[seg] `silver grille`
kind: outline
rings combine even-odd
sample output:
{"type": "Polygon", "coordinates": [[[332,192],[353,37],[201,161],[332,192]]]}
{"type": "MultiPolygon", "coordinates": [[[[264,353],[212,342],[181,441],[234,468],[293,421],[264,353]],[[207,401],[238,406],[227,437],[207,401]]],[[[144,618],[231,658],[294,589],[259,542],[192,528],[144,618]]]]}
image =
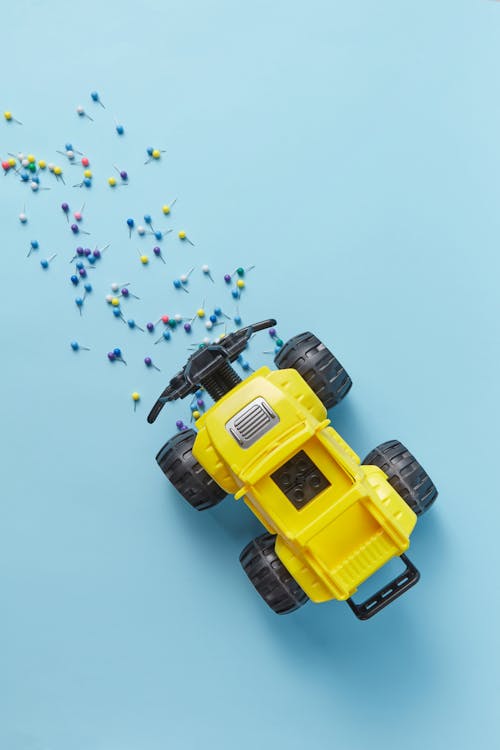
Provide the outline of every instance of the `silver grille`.
{"type": "Polygon", "coordinates": [[[262,436],[270,430],[273,426],[279,422],[278,416],[269,405],[263,397],[258,397],[248,404],[240,411],[231,418],[226,424],[226,428],[242,448],[246,449],[252,445],[262,436]]]}

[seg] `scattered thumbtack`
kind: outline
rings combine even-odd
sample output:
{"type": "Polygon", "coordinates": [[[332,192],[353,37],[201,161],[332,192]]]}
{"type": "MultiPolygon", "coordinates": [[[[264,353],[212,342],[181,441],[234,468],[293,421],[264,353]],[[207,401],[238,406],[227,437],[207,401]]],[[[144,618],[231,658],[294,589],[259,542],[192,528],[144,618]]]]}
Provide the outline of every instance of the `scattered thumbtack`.
{"type": "Polygon", "coordinates": [[[230,284],[232,279],[232,278],[230,274],[225,274],[224,277],[223,277],[226,284],[230,284]]]}
{"type": "Polygon", "coordinates": [[[90,95],[91,98],[93,102],[100,104],[101,107],[105,109],[105,105],[103,104],[97,91],[92,91],[90,95]]]}
{"type": "Polygon", "coordinates": [[[134,413],[136,410],[137,405],[140,400],[140,395],[138,392],[134,391],[131,395],[131,397],[134,403],[134,413]]]}
{"type": "Polygon", "coordinates": [[[120,287],[126,287],[130,286],[130,283],[126,283],[120,284],[116,282],[112,282],[110,286],[111,290],[114,292],[115,292],[119,291],[120,287]]]}
{"type": "Polygon", "coordinates": [[[163,150],[151,147],[148,147],[147,149],[148,159],[143,163],[147,164],[154,160],[158,160],[161,158],[161,154],[166,152],[163,150]]]}
{"type": "Polygon", "coordinates": [[[47,259],[42,259],[40,262],[42,269],[47,270],[49,267],[50,262],[55,258],[57,254],[54,254],[47,259]]]}
{"type": "Polygon", "coordinates": [[[108,359],[110,359],[110,361],[117,361],[121,362],[127,366],[127,362],[123,359],[122,353],[120,348],[116,347],[115,347],[112,352],[108,353],[108,359]],[[110,354],[112,354],[112,358],[111,359],[110,354]]]}
{"type": "Polygon", "coordinates": [[[161,249],[159,246],[155,246],[153,249],[153,254],[154,252],[155,257],[157,257],[165,264],[166,262],[162,254],[161,249]]]}
{"type": "Polygon", "coordinates": [[[178,199],[174,199],[174,200],[169,203],[171,204],[164,204],[162,207],[162,211],[164,215],[169,215],[173,206],[174,206],[177,200],[178,199]]]}
{"type": "Polygon", "coordinates": [[[138,225],[137,228],[137,234],[138,232],[139,236],[143,236],[146,234],[146,230],[144,226],[140,225],[138,225]]]}
{"type": "Polygon", "coordinates": [[[20,213],[18,217],[21,224],[26,224],[28,220],[27,214],[25,212],[25,206],[23,209],[23,212],[20,213]]]}
{"type": "Polygon", "coordinates": [[[83,212],[85,207],[85,203],[84,203],[79,211],[74,212],[73,217],[74,215],[74,219],[78,222],[81,222],[83,219],[83,212]]]}
{"type": "Polygon", "coordinates": [[[195,268],[193,266],[187,273],[183,274],[180,276],[180,280],[181,282],[184,286],[188,284],[189,278],[194,269],[195,268]]]}
{"type": "Polygon", "coordinates": [[[160,368],[157,367],[153,362],[151,357],[147,355],[144,359],[144,364],[145,362],[146,367],[155,369],[156,371],[161,372],[160,368]]]}
{"type": "Polygon", "coordinates": [[[73,223],[70,227],[71,230],[74,235],[82,234],[89,235],[90,233],[84,230],[80,229],[80,228],[77,223],[73,223]]]}
{"type": "Polygon", "coordinates": [[[68,203],[67,202],[63,202],[61,205],[61,209],[65,215],[68,223],[69,223],[69,217],[70,207],[68,203]]]}
{"type": "Polygon", "coordinates": [[[84,304],[85,298],[85,294],[84,297],[79,297],[75,298],[75,303],[79,311],[80,315],[82,315],[82,312],[84,304]]]}
{"type": "Polygon", "coordinates": [[[222,316],[229,320],[231,319],[229,315],[228,316],[225,312],[224,313],[220,307],[215,307],[213,313],[218,317],[222,316]]]}
{"type": "Polygon", "coordinates": [[[145,254],[143,254],[139,251],[138,251],[141,264],[143,265],[147,265],[149,262],[149,256],[145,254]]]}
{"type": "Polygon", "coordinates": [[[127,182],[128,180],[128,173],[124,170],[119,169],[115,164],[114,166],[113,164],[114,168],[120,176],[120,177],[123,182],[127,182]]]}
{"type": "Polygon", "coordinates": [[[115,128],[116,132],[119,136],[123,136],[125,131],[124,126],[116,121],[116,119],[114,120],[115,124],[115,128]]]}
{"type": "Polygon", "coordinates": [[[173,280],[173,284],[174,288],[179,289],[181,289],[187,293],[189,293],[189,291],[182,283],[180,277],[179,279],[175,279],[173,280]]]}
{"type": "Polygon", "coordinates": [[[129,231],[129,240],[131,237],[132,231],[135,225],[135,222],[133,218],[128,218],[126,221],[129,231]]]}
{"type": "Polygon", "coordinates": [[[27,257],[31,257],[30,256],[34,250],[35,251],[39,249],[39,242],[35,240],[32,240],[30,243],[30,247],[27,257]]]}
{"type": "Polygon", "coordinates": [[[155,345],[159,343],[163,340],[164,341],[169,341],[171,337],[171,332],[167,329],[165,329],[162,333],[162,334],[154,343],[155,345]]]}
{"type": "Polygon", "coordinates": [[[215,283],[210,270],[209,266],[207,264],[203,264],[205,265],[202,265],[201,269],[204,275],[209,277],[208,278],[213,282],[211,283],[215,283]]]}
{"type": "Polygon", "coordinates": [[[5,111],[4,113],[4,117],[7,122],[13,122],[20,125],[24,124],[15,118],[14,118],[11,111],[5,111]]]}
{"type": "Polygon", "coordinates": [[[76,109],[77,114],[78,116],[83,118],[84,117],[90,120],[91,121],[93,121],[93,118],[89,115],[86,112],[83,106],[82,105],[78,105],[76,109]]]}
{"type": "Polygon", "coordinates": [[[142,332],[144,332],[144,329],[138,325],[137,324],[134,319],[129,319],[126,321],[129,328],[132,329],[132,330],[136,328],[142,332]]]}
{"type": "Polygon", "coordinates": [[[182,420],[177,420],[176,422],[176,426],[177,428],[180,432],[185,431],[188,429],[190,429],[184,423],[182,420]]]}
{"type": "Polygon", "coordinates": [[[140,298],[136,295],[130,292],[128,288],[126,286],[121,289],[121,296],[125,298],[131,297],[140,300],[140,298]]]}
{"type": "Polygon", "coordinates": [[[71,349],[76,352],[80,350],[90,351],[90,348],[81,345],[75,340],[70,342],[71,349]]]}
{"type": "Polygon", "coordinates": [[[194,246],[194,244],[187,235],[185,231],[184,230],[180,230],[178,233],[178,238],[182,241],[187,241],[190,245],[194,246]]]}

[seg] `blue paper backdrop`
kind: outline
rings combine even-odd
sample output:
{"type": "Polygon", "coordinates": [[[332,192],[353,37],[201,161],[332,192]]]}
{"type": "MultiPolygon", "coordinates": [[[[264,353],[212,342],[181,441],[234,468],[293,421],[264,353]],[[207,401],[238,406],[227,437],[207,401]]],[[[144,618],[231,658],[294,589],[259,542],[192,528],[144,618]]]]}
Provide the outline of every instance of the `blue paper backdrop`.
{"type": "MultiPolygon", "coordinates": [[[[24,124],[0,122],[0,154],[30,152],[63,165],[66,187],[47,174],[41,181],[52,190],[34,195],[11,174],[0,178],[1,242],[0,747],[4,750],[160,750],[167,747],[192,748],[465,748],[493,746],[498,726],[498,499],[500,195],[500,5],[486,0],[339,2],[124,1],[69,3],[19,0],[3,9],[1,105],[24,124]],[[230,500],[205,515],[193,513],[168,487],[153,461],[156,451],[188,412],[186,404],[167,409],[152,429],[144,417],[165,382],[182,365],[189,339],[180,331],[170,344],[158,344],[114,318],[103,299],[112,281],[128,282],[141,300],[128,300],[125,312],[142,324],[165,313],[191,315],[201,303],[236,310],[221,274],[254,264],[239,310],[245,322],[275,314],[283,338],[311,328],[332,347],[353,377],[354,390],[332,416],[334,425],[361,455],[383,440],[398,436],[418,455],[440,488],[439,501],[413,534],[412,556],[422,573],[421,584],[370,623],[358,623],[344,604],[309,605],[289,618],[276,617],[261,604],[238,565],[239,551],[261,528],[245,507],[230,500]],[[79,317],[68,262],[76,245],[59,206],[65,199],[75,211],[83,204],[89,244],[113,243],[91,277],[94,288],[79,317]],[[138,248],[152,252],[151,237],[129,239],[124,219],[151,213],[158,226],[186,230],[195,248],[170,235],[162,244],[167,263],[139,264],[138,248]],[[68,141],[91,157],[94,180],[91,190],[72,188],[81,172],[55,153],[68,141]],[[112,191],[106,183],[115,164],[130,171],[130,185],[112,191]],[[194,265],[189,295],[174,291],[171,280],[194,265]],[[107,363],[106,351],[120,345],[129,365],[107,363]],[[166,149],[160,162],[143,166],[148,145],[166,149]],[[147,371],[141,360],[150,353],[163,372],[147,371]],[[167,219],[159,208],[176,196],[179,201],[167,219]],[[74,338],[92,349],[74,354],[68,345],[74,338]],[[211,264],[216,285],[200,274],[202,263],[211,264]],[[76,117],[76,105],[83,104],[95,122],[76,117]],[[105,110],[89,100],[92,89],[100,91],[105,110]],[[134,389],[143,397],[135,413],[129,395],[134,389]],[[123,139],[115,134],[113,116],[126,127],[123,139]],[[26,258],[31,239],[40,241],[40,251],[26,258]],[[38,260],[58,253],[45,273],[38,260]],[[16,216],[26,207],[28,223],[21,227],[16,216]]],[[[253,342],[247,358],[253,366],[270,361],[270,341],[265,333],[253,342]]]]}

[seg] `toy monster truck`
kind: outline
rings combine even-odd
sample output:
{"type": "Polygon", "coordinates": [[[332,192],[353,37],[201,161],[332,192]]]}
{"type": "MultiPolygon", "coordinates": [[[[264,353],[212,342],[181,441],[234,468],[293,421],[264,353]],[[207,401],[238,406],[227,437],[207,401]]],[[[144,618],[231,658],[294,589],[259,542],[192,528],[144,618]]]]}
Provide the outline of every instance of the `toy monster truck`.
{"type": "Polygon", "coordinates": [[[276,371],[264,366],[242,381],[230,364],[242,353],[253,333],[277,324],[269,319],[229,334],[213,344],[200,347],[162,393],[147,418],[152,424],[165,403],[189,395],[202,386],[215,402],[196,422],[197,432],[191,429],[178,433],[165,444],[156,457],[159,466],[180,494],[198,511],[216,506],[229,493],[243,499],[268,531],[249,543],[239,557],[246,575],[268,605],[278,614],[288,614],[308,601],[345,600],[359,619],[368,619],[413,586],[420,578],[417,570],[404,553],[417,518],[430,507],[438,495],[432,480],[414,457],[398,440],[387,441],[370,452],[363,462],[330,425],[326,410],[341,402],[353,383],[339,361],[311,332],[302,333],[288,341],[275,357],[276,371]],[[400,556],[406,568],[399,576],[360,604],[351,598],[359,585],[396,555],[400,556]]]}

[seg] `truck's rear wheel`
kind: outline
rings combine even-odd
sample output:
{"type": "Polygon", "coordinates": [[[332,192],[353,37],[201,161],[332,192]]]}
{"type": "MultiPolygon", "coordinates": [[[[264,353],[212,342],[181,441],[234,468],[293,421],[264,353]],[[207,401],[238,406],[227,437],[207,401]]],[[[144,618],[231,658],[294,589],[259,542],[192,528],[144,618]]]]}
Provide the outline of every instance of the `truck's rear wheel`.
{"type": "Polygon", "coordinates": [[[345,397],[352,385],[351,379],[341,364],[316,336],[309,332],[305,332],[294,337],[286,342],[274,359],[276,365],[280,370],[289,368],[297,370],[324,405],[328,409],[336,405],[345,397]]]}
{"type": "Polygon", "coordinates": [[[308,600],[307,596],[294,579],[275,552],[275,544],[276,536],[266,533],[256,538],[245,547],[240,556],[240,562],[245,572],[257,591],[268,605],[276,614],[287,614],[304,605],[308,600]]]}
{"type": "Polygon", "coordinates": [[[213,507],[226,497],[226,493],[205,470],[195,458],[192,451],[197,433],[193,430],[187,430],[177,434],[166,443],[156,456],[156,460],[162,471],[177,490],[195,510],[203,510],[213,507]]]}
{"type": "Polygon", "coordinates": [[[363,461],[362,464],[378,466],[388,477],[388,481],[417,515],[421,515],[427,511],[434,502],[438,494],[436,487],[427,473],[415,458],[402,443],[396,440],[391,440],[380,445],[370,452],[363,461]]]}

